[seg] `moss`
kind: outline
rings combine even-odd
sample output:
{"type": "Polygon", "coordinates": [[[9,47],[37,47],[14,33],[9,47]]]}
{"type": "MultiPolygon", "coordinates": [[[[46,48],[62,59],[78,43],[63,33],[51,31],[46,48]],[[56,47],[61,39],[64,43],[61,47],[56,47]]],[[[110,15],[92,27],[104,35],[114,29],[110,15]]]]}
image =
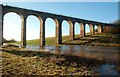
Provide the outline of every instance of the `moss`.
{"type": "Polygon", "coordinates": [[[1,58],[2,56],[2,74],[5,75],[19,75],[23,74],[30,75],[74,75],[74,74],[76,75],[80,75],[82,71],[83,72],[87,71],[90,75],[91,74],[93,73],[89,70],[93,70],[90,67],[103,63],[100,61],[94,60],[94,61],[89,59],[88,61],[87,58],[80,57],[67,55],[63,55],[51,54],[46,52],[28,51],[20,51],[14,50],[16,51],[12,51],[8,50],[10,51],[6,51],[0,52],[1,54],[2,52],[1,58]],[[84,66],[85,68],[82,67],[84,66]]]}

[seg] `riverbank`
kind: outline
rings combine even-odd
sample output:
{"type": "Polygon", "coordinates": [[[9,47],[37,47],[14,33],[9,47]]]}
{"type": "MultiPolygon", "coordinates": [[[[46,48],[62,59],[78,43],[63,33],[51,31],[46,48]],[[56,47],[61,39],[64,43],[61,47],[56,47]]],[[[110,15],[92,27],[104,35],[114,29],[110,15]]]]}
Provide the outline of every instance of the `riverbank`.
{"type": "Polygon", "coordinates": [[[87,35],[84,37],[78,37],[73,40],[74,41],[69,40],[65,40],[63,43],[63,44],[68,45],[85,45],[90,46],[88,45],[93,46],[120,46],[120,39],[119,41],[120,37],[120,34],[94,34],[96,35],[90,35],[92,36],[88,35],[87,35]]]}
{"type": "MultiPolygon", "coordinates": [[[[3,48],[0,48],[1,52],[0,53],[1,54],[0,57],[2,57],[1,61],[2,65],[2,75],[38,75],[36,76],[41,75],[88,75],[99,75],[101,74],[97,71],[98,69],[96,68],[103,66],[105,64],[106,66],[106,61],[105,59],[97,58],[92,57],[92,55],[86,57],[83,55],[82,54],[78,56],[72,55],[61,54],[52,52],[52,53],[46,50],[36,50],[30,49],[20,48],[17,46],[10,45],[8,46],[3,46],[3,48]]],[[[114,68],[118,70],[119,72],[119,69],[115,66],[114,68]]],[[[114,67],[110,67],[110,68],[109,72],[112,68],[114,67]]],[[[108,69],[109,69],[109,68],[105,68],[108,69]]],[[[103,70],[105,70],[104,68],[103,70]]]]}
{"type": "MultiPolygon", "coordinates": [[[[89,56],[87,54],[87,57],[85,57],[82,53],[80,56],[68,55],[70,54],[66,55],[57,53],[51,53],[47,50],[37,50],[31,49],[33,50],[28,49],[20,48],[17,46],[10,46],[1,48],[0,49],[3,52],[0,52],[1,55],[0,56],[2,59],[2,75],[100,75],[97,70],[96,72],[96,67],[103,65],[106,61],[103,61],[105,60],[100,58],[98,59],[91,56],[93,55],[89,56]]],[[[120,38],[118,34],[97,34],[99,35],[95,35],[82,38],[75,39],[74,41],[67,40],[68,37],[66,35],[66,40],[63,41],[63,45],[71,45],[90,45],[94,46],[98,44],[99,42],[103,47],[102,43],[106,45],[107,46],[119,46],[120,42],[120,38]],[[86,42],[84,43],[80,43],[82,42],[86,42]],[[88,42],[85,41],[90,41],[88,42]]],[[[115,69],[116,69],[119,71],[120,71],[120,67],[119,63],[115,69]]],[[[32,43],[38,45],[38,44],[36,44],[35,39],[34,41],[30,41],[29,44],[32,43]]],[[[51,45],[52,43],[55,40],[51,40],[51,45]]],[[[115,51],[111,53],[117,53],[117,51],[115,51]]],[[[92,51],[96,53],[98,52],[94,51],[92,51]]],[[[50,37],[49,40],[51,39],[50,37]]],[[[36,42],[38,43],[38,41],[36,42]]],[[[102,51],[101,53],[103,53],[102,51]]],[[[114,57],[116,57],[115,55],[114,57]]]]}
{"type": "Polygon", "coordinates": [[[7,47],[5,51],[4,49],[0,54],[3,54],[0,57],[2,57],[2,75],[98,75],[100,74],[92,69],[95,69],[95,67],[100,65],[104,63],[103,61],[89,58],[86,58],[82,56],[76,56],[70,55],[58,54],[50,53],[46,51],[42,51],[28,50],[25,51],[25,49],[13,48],[7,50],[7,47]]]}
{"type": "MultiPolygon", "coordinates": [[[[81,37],[80,35],[76,35],[74,40],[70,40],[69,36],[63,36],[62,39],[62,44],[59,45],[86,45],[89,46],[87,45],[94,46],[120,46],[120,39],[119,41],[120,37],[120,34],[99,34],[91,35],[91,37],[88,33],[85,37],[81,37]]],[[[55,37],[49,37],[47,38],[46,39],[46,45],[56,45],[55,40],[56,40],[55,37]]],[[[32,40],[27,40],[27,44],[30,45],[38,46],[40,42],[39,43],[39,39],[36,39],[32,40]]],[[[20,44],[20,42],[13,42],[15,43],[10,43],[13,44],[20,44]]]]}

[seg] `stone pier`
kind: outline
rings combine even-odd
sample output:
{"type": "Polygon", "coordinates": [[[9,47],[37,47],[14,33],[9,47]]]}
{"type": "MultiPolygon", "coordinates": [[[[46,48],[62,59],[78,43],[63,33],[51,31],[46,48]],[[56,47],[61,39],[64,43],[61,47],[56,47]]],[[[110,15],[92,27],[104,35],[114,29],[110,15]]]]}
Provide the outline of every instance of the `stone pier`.
{"type": "Polygon", "coordinates": [[[62,23],[60,19],[59,21],[56,19],[54,20],[56,24],[56,44],[58,45],[62,43],[62,23]]]}
{"type": "Polygon", "coordinates": [[[90,28],[90,35],[93,35],[94,33],[94,25],[93,24],[89,24],[90,28]]]}
{"type": "Polygon", "coordinates": [[[40,28],[40,46],[44,46],[45,44],[45,20],[47,19],[43,18],[45,19],[41,19],[40,28]]]}
{"type": "Polygon", "coordinates": [[[81,28],[80,33],[81,31],[81,36],[84,37],[85,37],[85,24],[84,23],[80,23],[81,28]]]}
{"type": "Polygon", "coordinates": [[[2,11],[2,5],[0,5],[0,46],[3,45],[3,14],[2,16],[3,12],[2,14],[3,9],[2,11]]]}
{"type": "Polygon", "coordinates": [[[98,33],[102,33],[103,29],[102,31],[102,26],[100,25],[98,25],[98,33]]]}
{"type": "MultiPolygon", "coordinates": [[[[38,11],[26,9],[17,7],[8,6],[0,5],[0,46],[3,45],[3,24],[4,20],[3,19],[4,15],[10,12],[13,12],[19,15],[20,16],[22,21],[21,26],[21,47],[25,47],[27,45],[26,40],[26,20],[29,15],[33,15],[37,17],[39,19],[40,23],[40,46],[44,46],[45,44],[45,21],[47,18],[51,18],[55,21],[56,27],[56,34],[55,32],[56,36],[56,44],[61,44],[62,42],[62,23],[65,19],[69,24],[70,28],[70,39],[73,40],[74,40],[75,36],[74,30],[74,26],[76,22],[80,24],[81,28],[80,32],[82,37],[85,37],[85,27],[86,23],[89,23],[90,27],[90,34],[92,34],[93,36],[94,32],[94,25],[100,24],[98,26],[98,32],[101,33],[102,33],[102,28],[104,27],[100,25],[108,25],[107,23],[103,23],[99,22],[86,20],[72,17],[61,15],[54,14],[45,12],[38,11]]],[[[111,26],[110,23],[109,26],[111,26]]],[[[50,30],[52,30],[51,28],[50,30]]]]}
{"type": "Polygon", "coordinates": [[[74,40],[75,37],[74,32],[74,23],[72,21],[68,21],[70,28],[70,39],[73,40],[74,40]]]}
{"type": "Polygon", "coordinates": [[[26,22],[27,16],[23,16],[22,19],[22,20],[21,33],[21,45],[22,47],[26,47],[26,22]]]}

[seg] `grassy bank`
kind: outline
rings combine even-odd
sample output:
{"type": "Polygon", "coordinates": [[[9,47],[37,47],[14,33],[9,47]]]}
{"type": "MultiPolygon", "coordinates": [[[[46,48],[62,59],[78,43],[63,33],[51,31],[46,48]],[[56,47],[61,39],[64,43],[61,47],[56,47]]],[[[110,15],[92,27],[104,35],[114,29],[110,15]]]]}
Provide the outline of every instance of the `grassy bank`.
{"type": "MultiPolygon", "coordinates": [[[[2,57],[2,75],[99,75],[99,74],[96,70],[95,72],[95,67],[100,65],[104,63],[103,60],[99,59],[93,58],[90,56],[86,57],[82,54],[79,56],[70,55],[66,55],[55,53],[50,53],[46,51],[28,50],[22,50],[19,48],[14,48],[10,47],[12,48],[6,48],[1,52],[0,53],[1,54],[0,57],[2,57]]],[[[71,44],[86,45],[90,45],[98,43],[101,44],[120,44],[120,35],[116,34],[96,34],[98,35],[89,36],[81,38],[78,37],[78,38],[73,41],[69,40],[69,36],[62,37],[64,38],[64,40],[63,44],[71,44]]],[[[34,40],[31,40],[27,41],[29,45],[38,45],[38,39],[34,40]]],[[[56,39],[52,37],[45,39],[50,43],[48,44],[53,44],[53,43],[55,40],[56,39]]],[[[120,71],[120,65],[118,65],[117,70],[120,71]]],[[[19,43],[21,42],[16,42],[19,43]]]]}
{"type": "MultiPolygon", "coordinates": [[[[69,39],[71,38],[68,36],[63,36],[62,39],[63,39],[62,42],[64,45],[104,45],[108,46],[106,45],[111,46],[120,46],[120,34],[97,34],[93,35],[90,35],[92,36],[86,35],[86,37],[79,37],[79,35],[74,36],[76,37],[73,41],[69,39]]],[[[48,37],[50,38],[46,38],[46,45],[55,45],[55,41],[56,43],[55,39],[56,41],[55,37],[48,37]]],[[[34,39],[36,40],[28,40],[27,43],[29,45],[39,45],[39,43],[40,43],[38,39],[34,39]]],[[[20,42],[16,42],[14,43],[20,44],[20,42]]]]}
{"type": "Polygon", "coordinates": [[[86,58],[82,57],[84,56],[79,56],[65,55],[50,53],[43,51],[44,52],[40,51],[22,51],[18,49],[14,49],[10,48],[12,50],[5,50],[2,52],[0,52],[0,54],[3,54],[1,55],[0,56],[1,58],[2,56],[2,75],[94,75],[98,74],[97,75],[99,74],[93,70],[94,67],[99,65],[103,63],[102,61],[94,59],[86,58]]]}
{"type": "MultiPolygon", "coordinates": [[[[46,41],[46,45],[55,45],[56,43],[56,38],[54,37],[48,37],[44,40],[46,41]]],[[[34,39],[32,40],[27,40],[27,44],[30,45],[39,45],[40,42],[39,39],[34,39]]],[[[70,36],[63,36],[62,39],[63,43],[67,41],[68,40],[70,40],[70,36]]],[[[19,41],[17,42],[10,43],[13,44],[20,44],[22,42],[19,41]]],[[[77,38],[79,35],[76,35],[77,38]]]]}

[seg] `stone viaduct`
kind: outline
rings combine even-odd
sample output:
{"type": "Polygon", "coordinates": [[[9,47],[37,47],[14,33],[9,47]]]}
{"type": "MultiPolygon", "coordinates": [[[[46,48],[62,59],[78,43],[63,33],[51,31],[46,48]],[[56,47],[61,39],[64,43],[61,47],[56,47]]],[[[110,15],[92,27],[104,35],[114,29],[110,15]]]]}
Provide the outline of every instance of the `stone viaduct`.
{"type": "Polygon", "coordinates": [[[81,27],[80,29],[81,35],[83,38],[85,35],[85,26],[87,23],[90,27],[90,33],[91,35],[94,34],[94,26],[97,25],[98,29],[98,33],[102,33],[103,31],[103,27],[106,26],[110,25],[106,23],[104,23],[93,21],[86,20],[72,17],[65,16],[61,15],[53,14],[45,12],[38,11],[25,9],[16,7],[8,6],[0,5],[0,45],[3,45],[3,20],[4,22],[3,18],[6,13],[13,12],[17,13],[21,18],[22,22],[20,23],[22,24],[21,27],[21,45],[22,47],[26,46],[26,20],[29,15],[33,15],[37,17],[39,19],[40,23],[40,46],[44,46],[45,44],[45,21],[47,18],[51,18],[55,21],[56,27],[56,37],[55,35],[56,39],[56,44],[61,44],[62,42],[62,21],[65,20],[69,23],[70,29],[70,39],[73,40],[74,40],[74,25],[77,21],[81,27]]]}

